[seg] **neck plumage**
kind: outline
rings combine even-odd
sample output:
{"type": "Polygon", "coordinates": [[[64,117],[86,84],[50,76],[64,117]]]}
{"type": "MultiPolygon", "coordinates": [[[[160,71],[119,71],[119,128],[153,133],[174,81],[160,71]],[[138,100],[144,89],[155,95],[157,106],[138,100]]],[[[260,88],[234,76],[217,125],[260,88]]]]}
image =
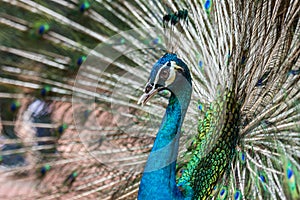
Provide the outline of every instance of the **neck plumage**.
{"type": "Polygon", "coordinates": [[[180,90],[180,92],[176,93],[177,95],[172,94],[169,101],[164,117],[157,135],[151,152],[148,158],[140,185],[138,199],[146,200],[149,199],[183,199],[182,193],[179,190],[176,184],[176,162],[177,158],[180,134],[181,127],[190,101],[191,93],[191,88],[186,89],[184,90],[180,90]]]}

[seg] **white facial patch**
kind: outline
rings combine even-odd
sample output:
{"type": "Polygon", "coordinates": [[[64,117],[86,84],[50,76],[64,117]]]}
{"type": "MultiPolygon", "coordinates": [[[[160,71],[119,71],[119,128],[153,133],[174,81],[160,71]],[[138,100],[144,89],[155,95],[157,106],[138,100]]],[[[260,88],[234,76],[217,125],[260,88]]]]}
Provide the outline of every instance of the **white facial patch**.
{"type": "Polygon", "coordinates": [[[160,74],[162,70],[163,69],[167,67],[168,61],[165,65],[164,63],[164,66],[160,68],[156,75],[154,82],[154,87],[156,85],[160,78],[160,74]]]}
{"type": "Polygon", "coordinates": [[[167,80],[165,81],[165,85],[166,87],[173,83],[176,77],[175,67],[174,69],[175,62],[173,61],[172,60],[170,69],[169,74],[169,76],[167,80]]]}
{"type": "Polygon", "coordinates": [[[157,84],[160,78],[160,73],[161,73],[163,69],[168,68],[169,68],[169,75],[165,82],[165,86],[167,86],[171,84],[172,84],[176,77],[176,74],[174,66],[176,65],[176,62],[175,61],[171,61],[171,66],[168,66],[169,61],[168,63],[167,61],[166,65],[165,63],[164,66],[160,68],[156,75],[154,83],[154,87],[157,84]]]}

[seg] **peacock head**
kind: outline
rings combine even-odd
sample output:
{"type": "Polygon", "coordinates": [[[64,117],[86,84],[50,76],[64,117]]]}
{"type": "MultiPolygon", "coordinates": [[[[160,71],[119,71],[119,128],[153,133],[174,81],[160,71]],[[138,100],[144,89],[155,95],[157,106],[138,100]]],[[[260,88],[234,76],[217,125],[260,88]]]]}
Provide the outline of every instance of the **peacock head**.
{"type": "Polygon", "coordinates": [[[143,105],[147,103],[154,95],[163,90],[168,90],[176,96],[179,92],[189,90],[191,87],[192,83],[190,72],[186,64],[173,53],[167,53],[157,61],[154,65],[151,71],[150,75],[149,80],[145,86],[144,93],[139,100],[138,103],[143,105]]]}

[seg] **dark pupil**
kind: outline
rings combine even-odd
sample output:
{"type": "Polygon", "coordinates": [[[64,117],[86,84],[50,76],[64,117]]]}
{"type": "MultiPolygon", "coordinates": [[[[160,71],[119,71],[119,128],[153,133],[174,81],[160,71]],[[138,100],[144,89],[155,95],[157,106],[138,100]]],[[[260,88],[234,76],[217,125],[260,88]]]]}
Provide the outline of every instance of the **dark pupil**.
{"type": "Polygon", "coordinates": [[[168,78],[169,74],[167,70],[162,70],[160,74],[160,77],[165,79],[168,78]]]}

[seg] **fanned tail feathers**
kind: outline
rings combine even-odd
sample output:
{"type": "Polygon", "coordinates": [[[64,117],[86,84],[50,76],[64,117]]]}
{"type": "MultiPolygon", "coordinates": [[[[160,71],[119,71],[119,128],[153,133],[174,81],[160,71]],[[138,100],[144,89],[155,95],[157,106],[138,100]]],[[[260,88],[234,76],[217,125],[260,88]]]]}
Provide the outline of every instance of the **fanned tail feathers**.
{"type": "Polygon", "coordinates": [[[193,79],[193,93],[182,131],[178,160],[178,184],[185,193],[190,193],[189,187],[183,187],[188,182],[200,196],[218,199],[298,199],[300,190],[299,182],[300,160],[299,138],[300,134],[300,89],[300,49],[299,40],[300,36],[299,1],[173,1],[101,1],[61,1],[1,0],[0,5],[0,46],[0,95],[1,111],[0,198],[11,198],[28,199],[37,198],[56,199],[60,198],[77,199],[95,198],[102,199],[132,199],[136,198],[142,171],[152,144],[167,102],[168,93],[162,93],[147,106],[141,107],[135,104],[143,90],[142,86],[147,80],[151,66],[171,46],[178,56],[189,66],[193,79]],[[163,16],[184,9],[188,11],[187,23],[164,30],[163,25],[163,16]],[[212,156],[229,161],[219,169],[209,171],[201,161],[213,162],[212,156]],[[198,190],[206,180],[208,192],[198,190]],[[220,144],[220,138],[228,139],[228,143],[220,144]],[[217,152],[219,146],[220,155],[213,154],[210,150],[217,152]],[[8,187],[11,192],[7,194],[8,187]]]}

